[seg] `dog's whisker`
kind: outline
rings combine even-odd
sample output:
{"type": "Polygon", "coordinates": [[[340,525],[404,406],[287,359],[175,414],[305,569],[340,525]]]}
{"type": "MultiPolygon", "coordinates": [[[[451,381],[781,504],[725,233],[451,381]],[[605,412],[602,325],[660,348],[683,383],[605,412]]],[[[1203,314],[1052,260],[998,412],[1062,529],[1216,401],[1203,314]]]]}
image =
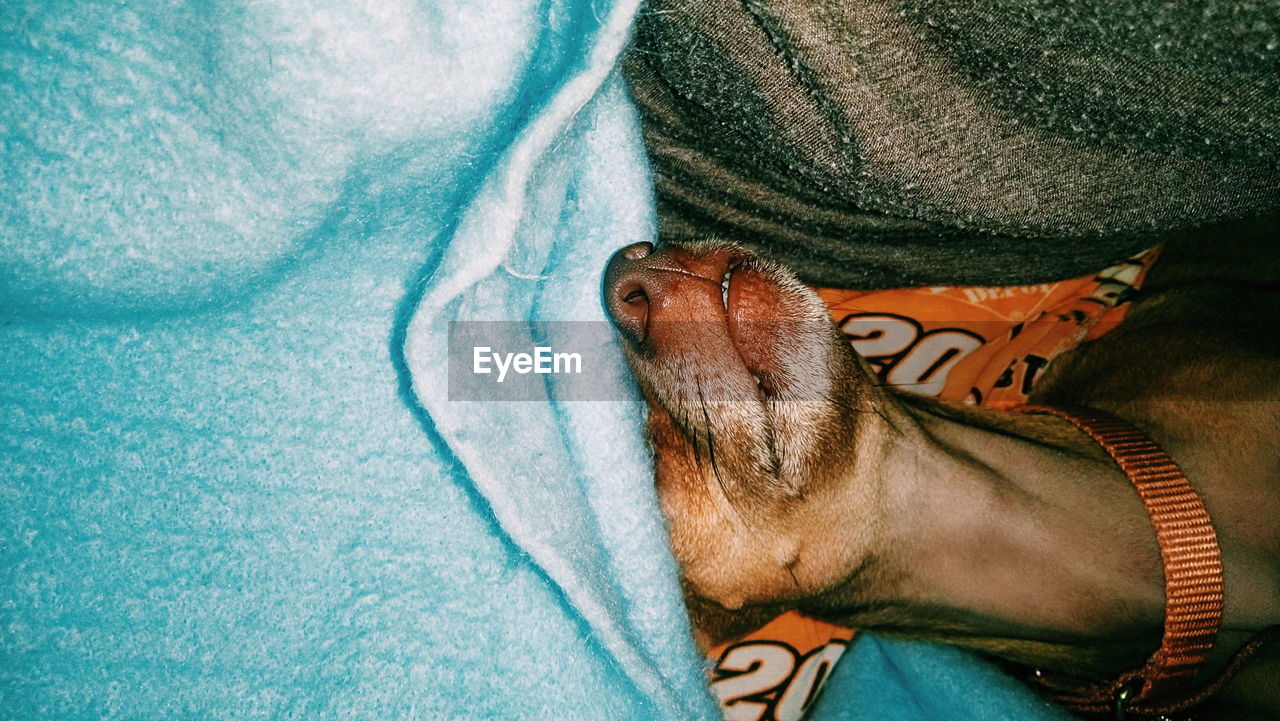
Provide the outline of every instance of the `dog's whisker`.
{"type": "Polygon", "coordinates": [[[713,428],[700,383],[695,382],[706,431],[705,440],[707,446],[710,465],[721,491],[732,510],[741,517],[742,513],[738,506],[735,494],[731,493],[717,462],[715,441],[713,428]]]}

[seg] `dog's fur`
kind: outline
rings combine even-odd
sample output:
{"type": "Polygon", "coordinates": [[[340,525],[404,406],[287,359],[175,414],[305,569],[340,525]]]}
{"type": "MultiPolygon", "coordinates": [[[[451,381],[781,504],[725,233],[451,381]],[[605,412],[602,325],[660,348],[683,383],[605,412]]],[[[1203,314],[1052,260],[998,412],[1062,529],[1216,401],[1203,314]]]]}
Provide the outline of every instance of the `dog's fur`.
{"type": "MultiPolygon", "coordinates": [[[[1141,665],[1158,644],[1163,618],[1163,574],[1149,519],[1125,476],[1097,445],[1064,420],[942,403],[881,387],[834,328],[821,301],[783,268],[726,243],[702,242],[647,251],[633,247],[616,255],[606,274],[606,305],[623,334],[627,355],[648,402],[658,489],[700,644],[709,645],[735,637],[788,608],[851,626],[963,645],[1021,664],[1102,678],[1141,665]],[[719,283],[729,267],[735,268],[726,303],[719,283]]],[[[1280,622],[1280,455],[1276,451],[1280,392],[1280,294],[1268,223],[1221,228],[1171,242],[1123,324],[1107,335],[1058,357],[1035,390],[1034,402],[1093,406],[1113,413],[1144,430],[1180,463],[1206,503],[1222,545],[1227,590],[1223,629],[1209,666],[1218,667],[1254,632],[1280,622]]],[[[1273,718],[1280,713],[1280,655],[1273,648],[1256,660],[1202,712],[1206,717],[1273,718]]]]}

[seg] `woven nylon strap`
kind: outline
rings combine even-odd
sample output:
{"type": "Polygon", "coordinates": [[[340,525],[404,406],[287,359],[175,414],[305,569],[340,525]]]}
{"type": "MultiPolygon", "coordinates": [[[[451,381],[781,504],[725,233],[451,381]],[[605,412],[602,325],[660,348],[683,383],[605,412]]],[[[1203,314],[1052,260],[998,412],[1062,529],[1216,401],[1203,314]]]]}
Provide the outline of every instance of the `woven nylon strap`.
{"type": "Polygon", "coordinates": [[[1055,415],[1071,422],[1097,442],[1122,469],[1138,493],[1154,527],[1163,564],[1165,579],[1165,623],[1160,647],[1144,667],[1124,674],[1115,681],[1073,689],[1051,688],[1060,703],[1078,712],[1105,713],[1117,708],[1142,713],[1171,710],[1169,703],[1161,703],[1161,697],[1182,696],[1211,652],[1222,619],[1224,592],[1221,552],[1205,506],[1176,462],[1146,435],[1129,424],[1105,412],[1086,408],[1065,409],[1043,406],[1023,406],[1021,412],[1055,415]]]}

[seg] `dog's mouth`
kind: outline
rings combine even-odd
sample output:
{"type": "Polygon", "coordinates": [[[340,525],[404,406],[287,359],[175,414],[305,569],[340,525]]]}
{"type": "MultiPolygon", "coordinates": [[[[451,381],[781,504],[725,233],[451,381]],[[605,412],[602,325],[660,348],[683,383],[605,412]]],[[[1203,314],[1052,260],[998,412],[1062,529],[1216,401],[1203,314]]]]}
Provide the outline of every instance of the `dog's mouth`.
{"type": "Polygon", "coordinates": [[[777,358],[770,354],[769,336],[781,330],[787,310],[781,302],[780,293],[780,286],[759,268],[752,265],[749,258],[740,256],[729,259],[720,282],[721,298],[728,335],[748,373],[752,377],[763,400],[777,396],[777,385],[781,376],[777,371],[777,358]]]}

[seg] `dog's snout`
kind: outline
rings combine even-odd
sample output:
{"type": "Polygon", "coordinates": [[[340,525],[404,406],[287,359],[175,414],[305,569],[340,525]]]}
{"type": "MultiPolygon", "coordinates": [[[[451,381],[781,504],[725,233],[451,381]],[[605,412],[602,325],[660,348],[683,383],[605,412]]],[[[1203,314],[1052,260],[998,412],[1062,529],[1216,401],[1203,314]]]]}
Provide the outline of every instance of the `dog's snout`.
{"type": "Polygon", "coordinates": [[[727,269],[735,256],[733,248],[726,245],[703,244],[691,247],[673,244],[656,247],[652,243],[642,242],[629,245],[615,252],[606,267],[603,291],[605,307],[612,321],[627,341],[653,349],[669,340],[690,337],[708,328],[688,323],[707,323],[724,325],[726,312],[725,299],[728,294],[727,269]]]}
{"type": "Polygon", "coordinates": [[[653,254],[654,246],[647,242],[639,242],[625,247],[616,252],[607,265],[604,281],[604,292],[606,309],[613,323],[632,342],[641,343],[646,339],[650,308],[650,295],[652,288],[646,286],[643,264],[639,263],[653,254]]]}

